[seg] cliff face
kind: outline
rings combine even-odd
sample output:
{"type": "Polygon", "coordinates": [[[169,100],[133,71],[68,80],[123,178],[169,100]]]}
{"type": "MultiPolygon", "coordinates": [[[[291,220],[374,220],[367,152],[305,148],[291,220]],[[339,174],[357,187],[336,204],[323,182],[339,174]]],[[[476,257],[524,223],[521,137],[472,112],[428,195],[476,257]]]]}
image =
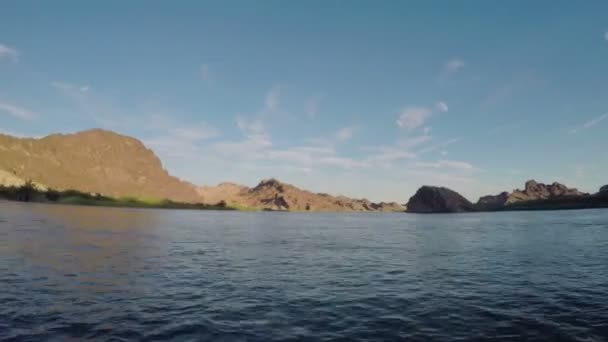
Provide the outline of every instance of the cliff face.
{"type": "Polygon", "coordinates": [[[473,204],[465,198],[456,192],[447,188],[442,187],[424,186],[419,188],[415,195],[410,198],[407,204],[407,211],[414,213],[445,213],[466,212],[475,211],[475,208],[473,204]]]}
{"type": "Polygon", "coordinates": [[[333,196],[325,194],[313,193],[279,181],[274,179],[268,179],[260,182],[257,186],[250,188],[228,183],[221,184],[216,187],[202,187],[198,188],[199,193],[207,202],[211,203],[223,200],[229,203],[235,203],[254,208],[270,210],[313,211],[404,211],[403,207],[396,203],[373,203],[367,200],[352,199],[342,196],[333,196]]]}
{"type": "Polygon", "coordinates": [[[131,196],[140,198],[161,199],[167,198],[178,201],[195,202],[200,200],[194,186],[170,175],[163,167],[157,156],[137,139],[98,129],[94,129],[73,134],[54,134],[40,139],[18,138],[0,134],[0,169],[7,179],[9,174],[12,183],[28,179],[51,188],[61,190],[72,189],[115,197],[131,196]]]}

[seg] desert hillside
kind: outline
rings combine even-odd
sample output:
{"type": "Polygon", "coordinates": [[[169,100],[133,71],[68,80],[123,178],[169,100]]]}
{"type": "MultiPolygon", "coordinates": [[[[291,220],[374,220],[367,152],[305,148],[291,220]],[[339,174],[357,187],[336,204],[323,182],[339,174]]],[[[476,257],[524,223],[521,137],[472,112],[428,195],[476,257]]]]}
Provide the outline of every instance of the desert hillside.
{"type": "Polygon", "coordinates": [[[252,188],[232,183],[223,183],[217,186],[197,187],[170,175],[163,167],[159,158],[137,139],[101,129],[94,129],[73,134],[53,134],[40,139],[28,138],[18,138],[0,134],[0,185],[18,186],[31,179],[38,187],[65,190],[71,189],[114,197],[134,197],[142,199],[170,199],[176,201],[215,204],[222,201],[233,205],[258,209],[301,211],[404,211],[403,207],[395,203],[373,203],[367,200],[313,193],[273,179],[261,181],[257,186],[252,188]]]}
{"type": "Polygon", "coordinates": [[[163,167],[158,157],[143,145],[139,140],[112,132],[98,129],[94,129],[73,134],[53,134],[40,139],[26,138],[17,138],[6,135],[0,135],[0,173],[8,185],[28,179],[51,188],[60,190],[73,189],[116,197],[131,196],[135,197],[161,199],[168,198],[179,201],[192,202],[198,201],[199,197],[194,186],[170,175],[163,167]]]}

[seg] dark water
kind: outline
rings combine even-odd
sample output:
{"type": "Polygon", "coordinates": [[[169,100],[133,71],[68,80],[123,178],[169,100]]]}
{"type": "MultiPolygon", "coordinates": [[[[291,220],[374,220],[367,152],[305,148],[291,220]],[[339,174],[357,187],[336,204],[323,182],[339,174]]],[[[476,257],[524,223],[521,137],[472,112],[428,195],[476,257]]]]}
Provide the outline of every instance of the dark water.
{"type": "Polygon", "coordinates": [[[118,209],[36,205],[0,202],[0,340],[29,341],[109,340],[240,341],[396,341],[501,340],[508,341],[608,341],[608,210],[449,215],[240,213],[118,209]]]}

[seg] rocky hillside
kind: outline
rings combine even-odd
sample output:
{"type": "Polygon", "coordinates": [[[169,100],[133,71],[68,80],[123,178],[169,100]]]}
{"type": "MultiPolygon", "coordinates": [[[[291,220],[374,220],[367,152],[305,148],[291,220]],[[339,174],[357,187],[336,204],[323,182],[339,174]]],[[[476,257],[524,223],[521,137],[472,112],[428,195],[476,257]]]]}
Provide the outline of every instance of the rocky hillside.
{"type": "Polygon", "coordinates": [[[157,156],[136,139],[100,129],[95,129],[72,134],[54,134],[40,139],[18,138],[0,134],[0,175],[4,184],[16,184],[29,179],[39,184],[60,190],[73,189],[115,197],[131,196],[140,198],[161,199],[167,198],[178,201],[195,202],[200,200],[194,186],[170,175],[163,167],[157,156]]]}
{"type": "Polygon", "coordinates": [[[477,203],[478,207],[483,210],[492,210],[522,202],[526,202],[535,201],[555,199],[563,197],[572,197],[589,195],[581,192],[574,188],[569,188],[562,184],[555,182],[551,184],[547,184],[539,183],[533,180],[529,180],[525,184],[524,190],[516,189],[510,193],[506,192],[503,192],[497,195],[490,195],[481,197],[477,203]]]}
{"type": "Polygon", "coordinates": [[[251,188],[229,183],[223,183],[215,187],[201,187],[197,189],[206,203],[216,203],[221,200],[225,201],[230,204],[237,204],[249,207],[270,210],[309,211],[404,211],[403,207],[396,203],[373,203],[364,199],[353,199],[341,196],[332,196],[327,194],[313,193],[279,181],[274,179],[262,180],[257,186],[251,188]]]}
{"type": "Polygon", "coordinates": [[[415,195],[410,198],[407,204],[407,211],[414,213],[445,213],[466,212],[475,211],[475,208],[473,204],[461,195],[454,191],[445,187],[423,186],[417,190],[415,195]]]}

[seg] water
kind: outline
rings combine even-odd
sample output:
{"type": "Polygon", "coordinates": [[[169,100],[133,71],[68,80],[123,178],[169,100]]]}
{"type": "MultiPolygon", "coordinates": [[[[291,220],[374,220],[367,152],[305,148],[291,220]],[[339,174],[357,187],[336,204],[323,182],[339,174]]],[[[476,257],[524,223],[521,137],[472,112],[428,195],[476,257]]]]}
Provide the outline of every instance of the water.
{"type": "Polygon", "coordinates": [[[71,340],[130,341],[134,340],[215,341],[446,341],[450,340],[557,341],[608,341],[608,210],[464,214],[458,215],[248,213],[122,209],[42,205],[0,202],[0,341],[67,341],[71,340]]]}

